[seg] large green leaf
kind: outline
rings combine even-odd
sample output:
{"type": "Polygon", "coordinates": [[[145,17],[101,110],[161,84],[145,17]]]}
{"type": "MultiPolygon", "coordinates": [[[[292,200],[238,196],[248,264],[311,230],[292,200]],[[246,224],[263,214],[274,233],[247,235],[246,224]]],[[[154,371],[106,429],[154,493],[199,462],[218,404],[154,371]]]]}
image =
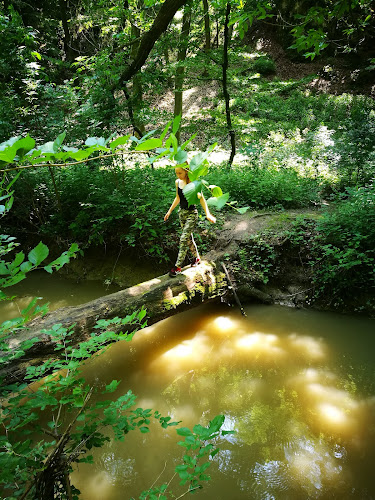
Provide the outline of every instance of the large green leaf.
{"type": "Polygon", "coordinates": [[[0,160],[6,163],[11,163],[14,159],[16,155],[17,152],[17,148],[14,146],[10,146],[0,152],[0,160]]]}
{"type": "Polygon", "coordinates": [[[152,149],[158,148],[162,146],[162,140],[157,138],[152,138],[138,144],[135,149],[137,151],[148,151],[152,149]]]}
{"type": "Polygon", "coordinates": [[[113,149],[114,149],[119,146],[127,143],[130,137],[130,133],[129,135],[119,137],[110,143],[110,148],[113,149]]]}
{"type": "Polygon", "coordinates": [[[96,148],[94,147],[90,147],[84,150],[80,150],[76,152],[72,152],[70,153],[70,157],[75,160],[80,161],[89,157],[91,154],[96,148]]]}
{"type": "Polygon", "coordinates": [[[189,164],[189,176],[190,180],[194,181],[198,179],[198,178],[207,174],[208,170],[209,163],[206,159],[209,153],[205,152],[205,153],[200,152],[192,158],[189,164]]]}
{"type": "Polygon", "coordinates": [[[188,184],[183,188],[183,192],[188,202],[189,206],[194,205],[199,203],[198,193],[200,193],[202,189],[202,183],[199,179],[199,181],[195,180],[195,181],[191,182],[188,184]]]}
{"type": "Polygon", "coordinates": [[[42,153],[54,153],[56,152],[53,140],[48,142],[40,146],[39,149],[42,153]]]}
{"type": "Polygon", "coordinates": [[[55,152],[57,152],[61,146],[65,138],[66,134],[65,130],[63,133],[62,133],[55,139],[54,144],[55,152]]]}
{"type": "Polygon", "coordinates": [[[174,157],[174,160],[179,164],[185,163],[186,162],[188,157],[187,153],[179,148],[177,153],[174,157]]]}
{"type": "Polygon", "coordinates": [[[229,193],[226,193],[222,195],[217,197],[210,197],[207,201],[207,205],[213,207],[214,207],[218,210],[222,210],[220,209],[223,208],[227,202],[229,198],[229,193]]]}
{"type": "Polygon", "coordinates": [[[19,140],[12,146],[16,148],[16,155],[20,157],[22,157],[30,151],[35,147],[35,140],[31,138],[28,133],[26,137],[19,140]]]}
{"type": "Polygon", "coordinates": [[[29,252],[28,257],[29,261],[33,264],[35,265],[39,265],[48,255],[49,254],[49,250],[47,246],[41,242],[34,248],[34,249],[29,252]]]}

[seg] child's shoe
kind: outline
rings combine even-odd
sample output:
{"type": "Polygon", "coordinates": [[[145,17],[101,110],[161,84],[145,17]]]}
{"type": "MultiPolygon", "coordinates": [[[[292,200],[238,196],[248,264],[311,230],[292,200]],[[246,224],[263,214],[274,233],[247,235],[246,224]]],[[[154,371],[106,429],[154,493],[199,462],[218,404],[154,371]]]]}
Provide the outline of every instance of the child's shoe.
{"type": "Polygon", "coordinates": [[[175,277],[179,274],[181,274],[181,268],[179,267],[174,266],[169,272],[169,276],[171,277],[175,277]]]}
{"type": "Polygon", "coordinates": [[[199,257],[197,257],[191,260],[191,267],[195,267],[199,265],[201,262],[199,257]]]}

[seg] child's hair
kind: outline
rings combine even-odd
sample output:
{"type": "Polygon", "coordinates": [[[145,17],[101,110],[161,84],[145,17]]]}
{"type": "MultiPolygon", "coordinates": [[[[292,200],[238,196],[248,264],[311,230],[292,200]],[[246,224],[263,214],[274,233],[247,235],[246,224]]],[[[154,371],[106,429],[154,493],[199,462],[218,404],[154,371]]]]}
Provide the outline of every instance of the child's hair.
{"type": "Polygon", "coordinates": [[[181,168],[186,174],[186,180],[187,184],[190,183],[189,174],[188,176],[189,172],[189,165],[187,161],[185,162],[178,167],[179,168],[181,168]],[[185,165],[186,165],[186,167],[182,166],[185,165]]]}

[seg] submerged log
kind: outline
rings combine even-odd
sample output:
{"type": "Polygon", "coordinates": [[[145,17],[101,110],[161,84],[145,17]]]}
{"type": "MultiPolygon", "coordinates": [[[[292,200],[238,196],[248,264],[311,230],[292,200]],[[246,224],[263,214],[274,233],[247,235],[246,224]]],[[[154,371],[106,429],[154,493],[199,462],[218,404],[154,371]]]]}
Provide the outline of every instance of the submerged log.
{"type": "Polygon", "coordinates": [[[21,358],[8,363],[0,372],[0,377],[6,377],[3,383],[8,384],[16,380],[22,380],[28,366],[41,364],[50,357],[55,355],[55,341],[46,333],[41,330],[49,330],[56,324],[61,324],[65,329],[75,324],[71,341],[76,345],[88,339],[93,331],[94,326],[99,319],[110,319],[116,317],[124,317],[128,314],[144,306],[147,311],[148,325],[209,300],[224,296],[227,292],[227,284],[225,275],[214,262],[203,261],[198,267],[184,269],[181,275],[172,278],[167,275],[160,276],[148,281],[78,306],[62,308],[49,313],[42,318],[33,320],[9,340],[9,347],[13,350],[17,350],[23,341],[37,337],[39,341],[26,351],[21,358]]]}

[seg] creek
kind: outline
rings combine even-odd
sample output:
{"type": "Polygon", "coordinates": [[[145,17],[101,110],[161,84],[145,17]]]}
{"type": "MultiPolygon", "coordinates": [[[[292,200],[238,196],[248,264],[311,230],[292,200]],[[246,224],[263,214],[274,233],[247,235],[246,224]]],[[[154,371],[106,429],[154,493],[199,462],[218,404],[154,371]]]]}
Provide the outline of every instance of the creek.
{"type": "MultiPolygon", "coordinates": [[[[136,333],[131,342],[118,342],[83,366],[83,375],[93,384],[107,384],[114,379],[122,381],[114,396],[118,396],[131,389],[138,397],[138,407],[156,409],[191,429],[197,422],[206,425],[217,413],[226,415],[224,429],[237,431],[217,440],[220,451],[213,459],[208,472],[212,478],[196,496],[209,500],[275,499],[280,500],[348,498],[361,500],[375,498],[373,467],[375,456],[375,418],[374,321],[366,318],[276,306],[252,305],[245,307],[247,318],[242,317],[236,309],[225,305],[207,304],[169,318],[136,333]]],[[[148,435],[133,431],[121,442],[112,440],[99,449],[93,449],[94,465],[78,464],[72,475],[72,483],[82,491],[81,500],[112,500],[138,498],[143,489],[171,480],[175,466],[181,463],[184,449],[176,445],[179,439],[175,427],[164,429],[152,422],[148,435]]],[[[48,297],[48,292],[38,289],[53,306],[65,304],[74,293],[60,290],[60,299],[54,283],[55,298],[48,297]]],[[[185,491],[175,478],[169,487],[177,496],[185,491]]],[[[81,301],[91,300],[93,286],[90,282],[88,296],[82,288],[81,301]]],[[[97,295],[114,291],[100,285],[97,295]]]]}

